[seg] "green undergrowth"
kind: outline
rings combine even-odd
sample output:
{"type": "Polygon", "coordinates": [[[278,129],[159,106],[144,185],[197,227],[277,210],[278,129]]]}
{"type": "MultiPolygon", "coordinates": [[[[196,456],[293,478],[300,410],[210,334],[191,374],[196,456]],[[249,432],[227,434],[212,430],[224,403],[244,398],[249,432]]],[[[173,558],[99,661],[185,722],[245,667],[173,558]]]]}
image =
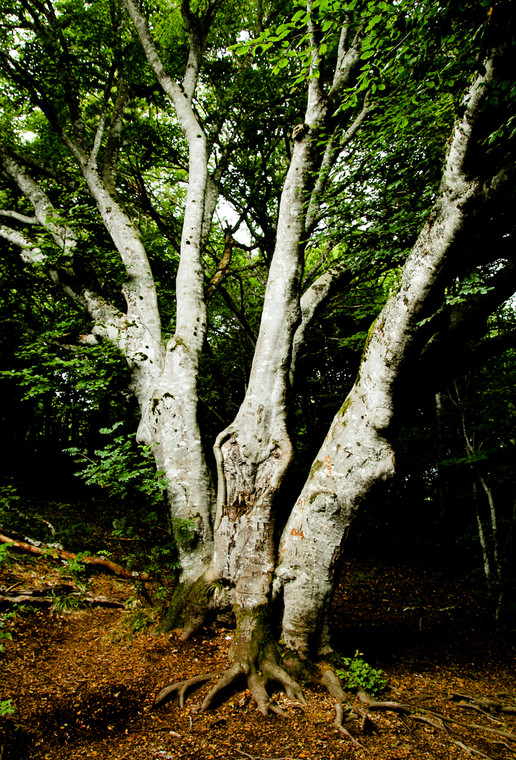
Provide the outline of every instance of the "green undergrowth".
{"type": "Polygon", "coordinates": [[[362,689],[372,696],[376,697],[380,695],[387,685],[387,679],[386,674],[382,670],[374,668],[363,659],[363,655],[357,650],[352,658],[339,658],[342,667],[335,669],[336,674],[341,680],[344,688],[348,690],[357,690],[362,689]]]}
{"type": "Polygon", "coordinates": [[[152,605],[146,604],[140,600],[131,600],[131,608],[124,612],[116,626],[104,637],[106,642],[116,644],[121,643],[126,641],[130,643],[134,637],[140,634],[145,634],[153,630],[163,614],[163,607],[159,604],[152,605]]]}
{"type": "MultiPolygon", "coordinates": [[[[83,562],[83,557],[95,555],[112,561],[132,571],[145,573],[164,586],[172,583],[177,573],[177,551],[169,527],[163,504],[153,509],[145,509],[135,500],[110,497],[99,488],[87,488],[76,498],[71,501],[46,499],[42,493],[36,497],[26,489],[10,481],[5,481],[0,484],[0,529],[8,534],[48,546],[49,559],[61,548],[77,554],[76,560],[68,560],[62,571],[78,580],[85,579],[91,568],[83,562]]],[[[0,548],[0,563],[7,558],[7,548],[4,543],[0,548]]]]}

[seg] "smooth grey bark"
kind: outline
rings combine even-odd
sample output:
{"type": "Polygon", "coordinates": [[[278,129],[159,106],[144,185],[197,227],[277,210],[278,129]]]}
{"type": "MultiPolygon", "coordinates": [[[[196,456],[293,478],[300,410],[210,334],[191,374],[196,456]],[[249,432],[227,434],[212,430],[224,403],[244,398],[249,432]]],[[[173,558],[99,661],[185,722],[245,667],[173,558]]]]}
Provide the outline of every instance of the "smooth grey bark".
{"type": "Polygon", "coordinates": [[[349,395],[334,419],[282,534],[275,580],[275,594],[282,593],[284,609],[282,627],[282,638],[286,645],[304,657],[315,651],[323,655],[329,648],[326,618],[343,541],[355,515],[374,486],[392,476],[395,471],[394,452],[389,441],[388,432],[396,411],[394,394],[414,342],[423,310],[439,284],[439,276],[445,260],[467,222],[471,200],[480,194],[480,180],[467,174],[466,156],[474,125],[493,75],[493,60],[487,60],[485,74],[477,77],[463,102],[464,116],[456,123],[446,160],[438,199],[430,216],[403,268],[399,288],[390,298],[371,329],[356,382],[349,395]]]}
{"type": "MultiPolygon", "coordinates": [[[[69,284],[60,281],[59,273],[50,267],[51,277],[76,301],[88,311],[94,322],[93,336],[109,340],[119,347],[130,365],[132,374],[132,390],[140,406],[141,418],[138,434],[141,441],[151,445],[158,468],[167,475],[167,494],[178,545],[184,580],[195,581],[211,556],[211,511],[214,499],[213,489],[201,444],[196,414],[197,402],[196,382],[197,366],[190,360],[195,351],[190,350],[188,330],[178,331],[165,347],[163,343],[154,282],[144,247],[132,223],[106,188],[94,162],[75,147],[83,174],[106,227],[125,265],[128,279],[123,288],[127,312],[122,313],[88,288],[76,293],[69,284]],[[191,537],[185,541],[185,533],[191,537]]],[[[15,160],[4,154],[3,168],[32,203],[39,225],[50,234],[58,246],[72,259],[76,238],[74,231],[59,219],[59,215],[40,186],[28,176],[15,160]]],[[[27,237],[16,231],[6,229],[0,234],[21,247],[23,257],[30,263],[45,264],[45,256],[27,237]]],[[[198,321],[193,320],[192,333],[202,329],[202,311],[198,321]]],[[[194,335],[194,345],[199,343],[198,336],[194,335]]]]}
{"type": "MultiPolygon", "coordinates": [[[[294,128],[292,154],[280,201],[275,248],[269,271],[259,331],[246,395],[234,421],[218,436],[214,449],[217,462],[218,485],[216,518],[214,528],[214,552],[210,578],[223,578],[233,584],[238,619],[239,615],[261,609],[268,601],[276,556],[274,541],[274,502],[292,457],[292,446],[287,426],[287,412],[293,357],[294,336],[300,325],[306,326],[316,310],[307,304],[303,316],[300,307],[301,280],[303,269],[307,208],[314,186],[314,173],[322,161],[317,144],[317,132],[327,121],[343,88],[347,86],[360,59],[360,39],[357,35],[350,46],[341,50],[333,83],[328,94],[323,93],[315,76],[309,79],[307,103],[303,124],[294,128]]],[[[314,73],[318,63],[315,53],[312,64],[314,73]]],[[[320,297],[328,293],[321,284],[320,297]]],[[[298,332],[299,344],[303,333],[298,332]]],[[[315,297],[316,289],[310,295],[315,297]]]]}
{"type": "Polygon", "coordinates": [[[199,364],[206,332],[206,309],[204,299],[201,251],[208,177],[208,161],[205,135],[197,119],[192,105],[202,54],[202,44],[185,2],[183,9],[190,42],[188,62],[181,87],[166,73],[144,20],[135,4],[128,0],[126,4],[148,61],[164,91],[173,104],[189,149],[189,177],[180,248],[180,259],[176,280],[176,330],[165,346],[162,342],[154,284],[143,247],[129,220],[122,218],[119,208],[98,180],[98,174],[87,164],[83,166],[83,173],[103,219],[130,274],[134,256],[138,263],[138,274],[124,294],[134,313],[139,306],[147,311],[139,322],[148,332],[138,352],[131,351],[136,360],[133,389],[140,403],[142,415],[138,433],[140,440],[152,445],[158,468],[166,475],[168,501],[178,546],[183,582],[191,585],[201,575],[211,557],[213,488],[202,445],[197,416],[197,383],[199,364]],[[114,208],[120,218],[113,224],[114,208]]]}
{"type": "MultiPolygon", "coordinates": [[[[108,101],[104,103],[90,150],[86,148],[85,131],[77,112],[72,136],[57,124],[53,124],[77,162],[101,218],[125,267],[127,279],[122,289],[127,309],[123,314],[91,291],[84,290],[75,297],[87,309],[94,321],[93,333],[98,337],[112,341],[121,349],[131,367],[133,392],[142,411],[137,438],[152,447],[157,466],[166,475],[168,499],[184,582],[193,583],[201,575],[211,556],[214,492],[202,445],[197,417],[197,377],[206,329],[206,314],[201,249],[204,215],[204,202],[208,181],[206,140],[192,106],[202,46],[195,34],[195,24],[189,23],[190,53],[182,86],[175,83],[164,71],[147,29],[135,6],[129,2],[145,53],[166,93],[172,101],[189,147],[189,178],[180,249],[180,261],[176,279],[176,330],[167,343],[163,342],[155,285],[146,252],[137,230],[118,202],[113,192],[121,124],[128,99],[127,85],[121,80],[108,124],[108,101]],[[103,162],[99,166],[98,157],[103,143],[105,147],[103,162]]],[[[4,170],[17,184],[33,206],[37,220],[63,251],[73,252],[75,238],[68,225],[57,223],[59,217],[38,185],[6,154],[3,158],[4,170]]],[[[20,240],[21,248],[27,253],[26,241],[20,240]]],[[[32,246],[30,255],[34,261],[36,253],[32,246]]]]}

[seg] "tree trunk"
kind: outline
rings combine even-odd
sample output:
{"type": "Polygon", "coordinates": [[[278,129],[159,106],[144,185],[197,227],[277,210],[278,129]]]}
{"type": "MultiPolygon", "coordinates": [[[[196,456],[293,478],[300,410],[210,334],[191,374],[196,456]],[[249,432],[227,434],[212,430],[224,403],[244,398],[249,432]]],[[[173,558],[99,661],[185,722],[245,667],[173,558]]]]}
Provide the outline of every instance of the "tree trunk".
{"type": "MultiPolygon", "coordinates": [[[[300,294],[304,260],[304,240],[308,205],[314,190],[314,177],[323,157],[319,144],[320,129],[330,127],[335,100],[349,83],[360,60],[360,38],[357,34],[350,47],[340,49],[333,85],[327,97],[320,89],[315,69],[320,65],[315,55],[312,65],[314,75],[309,79],[307,104],[303,123],[294,128],[292,156],[282,192],[278,218],[276,244],[269,272],[259,332],[246,396],[233,423],[218,436],[214,449],[217,462],[218,486],[212,577],[225,579],[234,586],[237,609],[249,613],[268,603],[276,555],[274,540],[275,521],[274,502],[293,455],[287,424],[288,398],[297,349],[302,340],[303,330],[315,312],[315,306],[301,313],[300,294]]],[[[365,113],[350,132],[357,129],[365,113]]],[[[329,293],[329,286],[321,289],[329,293]]]]}
{"type": "Polygon", "coordinates": [[[466,153],[475,120],[492,74],[492,63],[488,60],[485,75],[477,77],[464,102],[464,116],[456,125],[446,162],[438,201],[404,266],[398,291],[392,295],[371,329],[355,385],[334,419],[327,436],[312,466],[309,477],[292,511],[282,535],[275,581],[275,592],[283,594],[284,612],[282,626],[282,638],[286,645],[304,657],[313,652],[321,654],[328,650],[326,617],[343,541],[355,515],[374,486],[392,476],[395,470],[393,451],[387,436],[396,411],[395,391],[409,358],[425,308],[434,293],[445,258],[450,256],[466,221],[471,202],[479,190],[479,180],[466,175],[466,153]]]}

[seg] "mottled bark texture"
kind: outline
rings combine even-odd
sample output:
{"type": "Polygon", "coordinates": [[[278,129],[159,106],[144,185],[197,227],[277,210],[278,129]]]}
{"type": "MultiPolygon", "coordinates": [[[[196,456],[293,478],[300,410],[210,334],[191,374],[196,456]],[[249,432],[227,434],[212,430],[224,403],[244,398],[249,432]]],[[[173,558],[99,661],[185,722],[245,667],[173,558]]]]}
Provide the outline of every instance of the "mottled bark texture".
{"type": "Polygon", "coordinates": [[[291,678],[278,662],[268,629],[264,626],[263,611],[268,609],[276,557],[274,538],[276,497],[293,455],[287,424],[288,397],[295,359],[293,355],[294,336],[315,311],[315,307],[301,312],[300,297],[307,209],[314,189],[314,179],[323,159],[318,138],[322,129],[329,127],[336,98],[352,77],[360,59],[360,40],[358,36],[339,57],[337,74],[329,97],[323,93],[315,76],[310,79],[304,123],[294,128],[292,156],[282,192],[278,217],[276,244],[269,271],[260,327],[247,392],[235,420],[219,436],[215,445],[218,481],[217,510],[215,523],[213,560],[210,573],[213,579],[225,581],[231,585],[237,626],[236,644],[232,651],[233,665],[213,691],[212,696],[240,673],[246,674],[249,686],[262,713],[272,709],[265,688],[267,678],[274,678],[291,691],[291,678]],[[262,673],[265,680],[261,682],[257,672],[262,673]]]}
{"type": "Polygon", "coordinates": [[[493,75],[493,64],[490,59],[486,64],[486,72],[475,80],[463,103],[464,116],[455,126],[446,160],[438,200],[403,268],[399,288],[392,295],[371,329],[356,382],[334,420],[286,525],[281,539],[274,591],[283,595],[282,638],[286,645],[304,656],[315,653],[323,654],[329,650],[328,628],[326,618],[343,541],[357,511],[375,485],[391,477],[395,470],[394,452],[389,439],[389,430],[396,412],[396,389],[408,367],[411,353],[425,307],[434,295],[445,260],[452,255],[481,189],[481,180],[468,172],[467,153],[476,119],[493,75]]]}

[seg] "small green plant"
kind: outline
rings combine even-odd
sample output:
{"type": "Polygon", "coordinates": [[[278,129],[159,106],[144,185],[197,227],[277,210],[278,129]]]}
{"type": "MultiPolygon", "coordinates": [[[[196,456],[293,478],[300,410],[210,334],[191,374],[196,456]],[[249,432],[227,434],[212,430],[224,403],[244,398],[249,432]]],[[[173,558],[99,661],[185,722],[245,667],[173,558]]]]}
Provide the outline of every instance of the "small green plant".
{"type": "Polygon", "coordinates": [[[3,630],[5,626],[5,622],[9,619],[14,618],[16,613],[14,612],[8,612],[0,615],[0,653],[4,653],[4,646],[1,641],[2,639],[8,641],[12,640],[12,636],[9,631],[3,630]]]}
{"type": "Polygon", "coordinates": [[[154,596],[154,601],[156,605],[165,605],[170,594],[170,589],[164,586],[159,586],[157,590],[155,591],[154,596]]]}
{"type": "Polygon", "coordinates": [[[9,483],[4,485],[0,486],[0,516],[3,521],[7,515],[7,512],[17,506],[21,498],[15,486],[9,483]]]}
{"type": "Polygon", "coordinates": [[[365,661],[362,654],[357,650],[352,658],[342,658],[343,669],[336,669],[336,675],[342,680],[343,684],[346,689],[362,689],[374,696],[379,695],[385,688],[387,684],[387,679],[383,671],[374,668],[365,661]]]}
{"type": "Polygon", "coordinates": [[[12,544],[8,543],[10,544],[1,544],[0,547],[0,565],[4,563],[9,563],[10,559],[8,552],[8,547],[12,544]]]}
{"type": "Polygon", "coordinates": [[[88,606],[81,594],[60,596],[53,593],[51,595],[52,600],[51,611],[58,615],[64,612],[77,612],[81,607],[88,606]]]}
{"type": "Polygon", "coordinates": [[[66,565],[64,566],[62,571],[63,573],[79,580],[83,579],[87,570],[84,560],[89,555],[84,552],[78,552],[74,558],[66,561],[66,565]]]}
{"type": "Polygon", "coordinates": [[[15,707],[11,698],[6,700],[0,700],[0,717],[5,717],[12,716],[15,712],[15,707]]]}
{"type": "Polygon", "coordinates": [[[133,607],[125,612],[115,630],[110,633],[105,639],[117,643],[126,640],[131,641],[135,635],[141,634],[146,632],[157,623],[159,616],[159,609],[155,607],[151,607],[142,605],[139,600],[133,599],[133,607]]]}

